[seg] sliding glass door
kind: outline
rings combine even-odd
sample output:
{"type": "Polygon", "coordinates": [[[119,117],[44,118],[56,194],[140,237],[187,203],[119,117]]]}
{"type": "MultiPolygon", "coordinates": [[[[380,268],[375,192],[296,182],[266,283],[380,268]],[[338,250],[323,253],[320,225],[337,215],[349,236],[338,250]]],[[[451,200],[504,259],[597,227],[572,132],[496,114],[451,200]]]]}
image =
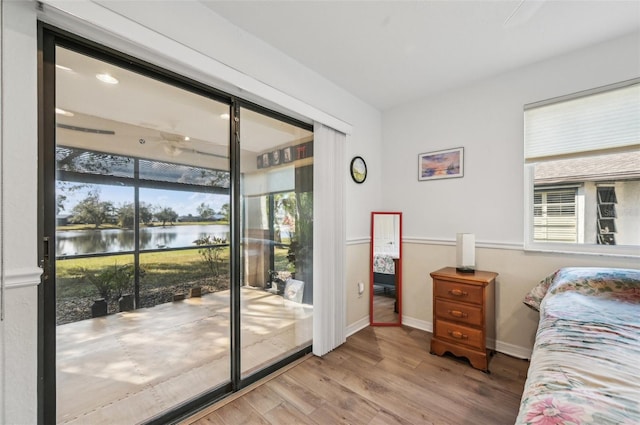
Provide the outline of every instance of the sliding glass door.
{"type": "Polygon", "coordinates": [[[213,89],[52,29],[42,32],[40,184],[42,255],[45,270],[41,291],[40,422],[68,424],[163,423],[243,387],[310,350],[312,336],[313,134],[310,126],[234,98],[213,89]]]}
{"type": "Polygon", "coordinates": [[[229,121],[220,117],[229,114],[230,105],[58,45],[55,50],[56,110],[55,151],[56,228],[55,239],[57,422],[62,423],[81,421],[87,423],[129,423],[142,421],[230,381],[229,217],[227,212],[230,201],[229,121]]]}
{"type": "Polygon", "coordinates": [[[312,333],[313,278],[312,274],[313,230],[313,134],[311,130],[290,124],[246,108],[240,108],[240,137],[243,150],[241,165],[242,173],[241,187],[242,199],[242,252],[241,331],[242,351],[241,372],[243,379],[268,365],[281,361],[302,348],[311,345],[312,333]]]}

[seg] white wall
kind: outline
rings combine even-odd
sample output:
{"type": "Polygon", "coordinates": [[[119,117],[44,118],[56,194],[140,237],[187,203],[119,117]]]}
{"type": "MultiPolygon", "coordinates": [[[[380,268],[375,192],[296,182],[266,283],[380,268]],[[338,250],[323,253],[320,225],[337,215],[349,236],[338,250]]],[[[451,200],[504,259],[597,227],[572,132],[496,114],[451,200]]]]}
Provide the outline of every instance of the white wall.
{"type": "Polygon", "coordinates": [[[591,256],[538,254],[522,252],[524,234],[523,108],[525,104],[633,78],[640,76],[640,34],[637,33],[520,69],[383,112],[383,156],[385,163],[382,182],[383,204],[385,208],[403,212],[405,242],[403,264],[403,312],[407,324],[429,329],[432,322],[431,305],[432,301],[430,271],[455,263],[454,239],[457,232],[475,233],[477,242],[477,268],[499,272],[497,292],[497,345],[504,351],[526,357],[531,347],[538,318],[521,303],[522,298],[533,285],[560,266],[587,265],[638,267],[638,259],[591,256]],[[461,146],[465,149],[464,177],[445,180],[417,181],[417,157],[420,153],[461,146]]]}
{"type": "Polygon", "coordinates": [[[522,244],[523,240],[523,108],[525,104],[633,78],[640,76],[640,34],[637,33],[560,57],[506,73],[499,76],[383,112],[383,150],[384,166],[382,188],[384,207],[404,212],[405,236],[448,239],[452,240],[457,232],[475,233],[478,241],[522,244]],[[463,146],[465,159],[464,178],[428,181],[417,181],[417,157],[420,153],[463,146]]]}
{"type": "Polygon", "coordinates": [[[35,422],[37,378],[37,286],[40,271],[37,267],[37,207],[37,118],[35,104],[37,97],[36,72],[36,41],[35,12],[29,3],[2,1],[3,20],[2,37],[3,41],[2,56],[2,152],[3,197],[1,206],[3,222],[2,251],[4,298],[4,319],[0,324],[0,388],[2,392],[0,402],[0,424],[29,424],[35,422]]]}
{"type": "Polygon", "coordinates": [[[3,239],[3,284],[5,288],[5,320],[0,323],[0,424],[34,424],[37,417],[37,286],[39,279],[37,252],[37,51],[36,25],[38,13],[45,21],[195,79],[311,122],[315,120],[349,129],[345,163],[336,165],[336,171],[349,181],[346,188],[347,234],[350,239],[367,238],[369,231],[369,212],[379,207],[381,116],[378,111],[274,49],[236,28],[196,2],[154,2],[151,8],[149,1],[105,2],[44,0],[44,12],[38,12],[35,1],[1,1],[3,15],[2,86],[3,113],[2,130],[3,203],[0,207],[5,225],[3,239]],[[358,186],[350,180],[348,166],[353,155],[363,155],[372,171],[364,184],[358,186]],[[174,24],[177,20],[189,23],[188,28],[174,24]]]}

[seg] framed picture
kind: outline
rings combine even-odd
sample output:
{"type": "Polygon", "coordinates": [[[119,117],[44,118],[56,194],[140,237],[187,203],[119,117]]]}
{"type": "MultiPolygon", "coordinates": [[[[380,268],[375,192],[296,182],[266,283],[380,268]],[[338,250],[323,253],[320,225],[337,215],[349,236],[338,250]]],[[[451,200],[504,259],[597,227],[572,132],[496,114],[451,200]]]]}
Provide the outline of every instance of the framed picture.
{"type": "Polygon", "coordinates": [[[438,151],[419,154],[418,165],[419,172],[418,177],[419,181],[463,177],[464,175],[464,147],[456,148],[438,151]]]}
{"type": "Polygon", "coordinates": [[[292,161],[292,147],[287,147],[283,149],[283,161],[284,163],[288,163],[292,161]]]}
{"type": "Polygon", "coordinates": [[[276,150],[272,152],[271,151],[271,155],[270,160],[271,160],[270,165],[275,166],[280,164],[281,162],[281,152],[280,150],[276,150]]]}

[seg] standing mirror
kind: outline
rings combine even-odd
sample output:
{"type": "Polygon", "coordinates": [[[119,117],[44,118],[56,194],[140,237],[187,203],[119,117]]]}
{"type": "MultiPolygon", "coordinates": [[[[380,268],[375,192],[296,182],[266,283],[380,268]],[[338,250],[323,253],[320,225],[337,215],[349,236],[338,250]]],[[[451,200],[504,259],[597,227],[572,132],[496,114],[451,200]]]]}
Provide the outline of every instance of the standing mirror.
{"type": "Polygon", "coordinates": [[[400,326],[402,322],[401,308],[402,236],[402,212],[372,212],[371,223],[370,290],[370,325],[387,326],[400,326]]]}

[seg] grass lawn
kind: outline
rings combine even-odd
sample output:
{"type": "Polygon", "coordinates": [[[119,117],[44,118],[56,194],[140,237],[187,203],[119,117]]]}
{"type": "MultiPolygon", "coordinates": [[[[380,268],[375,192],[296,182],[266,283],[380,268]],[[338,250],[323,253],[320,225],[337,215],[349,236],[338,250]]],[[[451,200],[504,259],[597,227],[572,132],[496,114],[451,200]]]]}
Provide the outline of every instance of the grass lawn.
{"type": "MultiPolygon", "coordinates": [[[[171,251],[169,250],[140,254],[140,263],[145,272],[140,282],[142,292],[152,288],[183,285],[187,288],[195,282],[212,281],[213,279],[211,271],[196,248],[187,250],[171,251]]],[[[130,254],[120,255],[74,259],[61,259],[56,262],[57,299],[65,298],[97,296],[97,290],[93,285],[84,279],[79,269],[86,269],[96,274],[116,264],[120,266],[133,263],[134,257],[130,254]]],[[[275,270],[288,271],[287,248],[275,248],[275,270]]],[[[220,250],[220,266],[219,276],[224,277],[229,275],[229,248],[225,247],[220,250]]]]}

